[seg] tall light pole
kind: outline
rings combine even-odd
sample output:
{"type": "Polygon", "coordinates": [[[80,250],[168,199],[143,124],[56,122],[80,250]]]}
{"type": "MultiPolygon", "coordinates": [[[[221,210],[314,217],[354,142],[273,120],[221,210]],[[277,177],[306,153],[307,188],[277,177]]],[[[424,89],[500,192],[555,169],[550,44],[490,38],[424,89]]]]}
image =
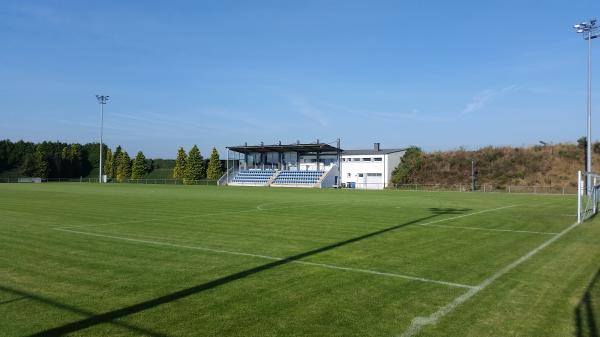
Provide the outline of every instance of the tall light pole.
{"type": "MultiPolygon", "coordinates": [[[[577,33],[582,34],[583,38],[588,41],[588,82],[587,105],[587,146],[586,153],[586,172],[592,172],[592,153],[591,151],[592,147],[591,126],[592,104],[592,90],[591,57],[591,40],[600,36],[598,33],[597,19],[592,19],[588,22],[584,22],[574,25],[573,27],[577,33]]],[[[588,195],[591,190],[591,175],[587,175],[586,188],[588,195]]]]}
{"type": "Polygon", "coordinates": [[[100,136],[99,158],[99,183],[103,182],[102,176],[103,160],[103,154],[102,156],[103,148],[103,112],[104,106],[107,102],[109,98],[109,96],[101,95],[96,95],[98,102],[101,106],[101,115],[100,136]]]}

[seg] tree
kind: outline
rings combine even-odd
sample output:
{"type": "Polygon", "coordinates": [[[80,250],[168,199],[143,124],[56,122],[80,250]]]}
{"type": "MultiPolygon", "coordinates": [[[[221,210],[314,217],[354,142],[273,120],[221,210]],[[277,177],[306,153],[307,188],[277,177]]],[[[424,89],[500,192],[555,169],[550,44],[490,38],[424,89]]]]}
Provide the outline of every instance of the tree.
{"type": "Polygon", "coordinates": [[[48,178],[49,174],[49,165],[44,153],[42,151],[38,146],[32,155],[26,157],[22,169],[22,173],[27,176],[37,177],[44,178],[48,178]]]}
{"type": "Polygon", "coordinates": [[[223,174],[221,164],[219,157],[219,154],[215,147],[213,147],[208,165],[207,170],[207,179],[211,180],[215,180],[219,179],[222,175],[223,174]]]}
{"type": "Polygon", "coordinates": [[[104,171],[103,173],[109,177],[113,178],[113,163],[114,163],[112,151],[109,147],[106,152],[106,159],[104,165],[104,171]]]}
{"type": "Polygon", "coordinates": [[[422,151],[419,147],[411,146],[405,152],[401,160],[400,164],[396,167],[392,173],[392,182],[395,184],[400,184],[415,183],[415,175],[420,168],[422,164],[422,151]]]}
{"type": "Polygon", "coordinates": [[[181,146],[178,150],[174,169],[173,170],[173,178],[177,179],[181,179],[185,178],[186,174],[187,155],[185,151],[181,146]]]}
{"type": "Polygon", "coordinates": [[[587,145],[587,137],[581,137],[577,140],[578,146],[578,147],[582,149],[586,149],[587,145]]]}
{"type": "Polygon", "coordinates": [[[202,179],[204,177],[205,169],[205,165],[202,157],[198,148],[195,144],[189,152],[186,166],[186,172],[185,179],[186,183],[193,183],[194,181],[202,179]]]}
{"type": "Polygon", "coordinates": [[[117,172],[119,163],[118,163],[123,151],[120,145],[119,144],[116,148],[114,154],[113,152],[111,167],[111,171],[107,171],[110,176],[114,178],[118,177],[117,176],[117,172]]]}
{"type": "Polygon", "coordinates": [[[147,165],[146,163],[146,159],[142,151],[139,151],[136,156],[136,157],[133,162],[131,172],[131,178],[134,179],[139,179],[146,175],[148,171],[147,165]]]}
{"type": "Polygon", "coordinates": [[[129,156],[127,152],[123,151],[117,160],[117,172],[116,176],[118,181],[121,182],[130,177],[131,175],[131,161],[129,156]]]}

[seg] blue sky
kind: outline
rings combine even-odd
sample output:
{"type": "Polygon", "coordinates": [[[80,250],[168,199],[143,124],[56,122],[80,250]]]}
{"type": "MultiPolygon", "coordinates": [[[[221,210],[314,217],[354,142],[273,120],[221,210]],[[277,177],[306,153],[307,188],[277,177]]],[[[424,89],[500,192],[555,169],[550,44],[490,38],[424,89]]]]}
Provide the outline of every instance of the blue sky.
{"type": "MultiPolygon", "coordinates": [[[[383,147],[420,146],[428,151],[464,147],[471,149],[487,145],[530,145],[542,140],[548,142],[573,141],[586,133],[585,117],[587,44],[570,29],[573,24],[600,15],[600,3],[596,1],[347,1],[50,1],[4,0],[0,6],[0,102],[0,138],[76,142],[89,142],[98,140],[99,108],[94,94],[111,95],[105,114],[105,141],[111,146],[122,145],[130,154],[142,149],[148,157],[174,157],[178,147],[198,144],[205,156],[214,144],[221,152],[227,145],[305,141],[342,139],[342,148],[369,148],[373,142],[381,142],[383,147]]],[[[597,121],[595,130],[600,130],[600,90],[594,90],[597,121]]],[[[600,47],[597,39],[594,60],[600,70],[600,47]]],[[[600,72],[594,69],[594,75],[600,82],[600,72]]]]}

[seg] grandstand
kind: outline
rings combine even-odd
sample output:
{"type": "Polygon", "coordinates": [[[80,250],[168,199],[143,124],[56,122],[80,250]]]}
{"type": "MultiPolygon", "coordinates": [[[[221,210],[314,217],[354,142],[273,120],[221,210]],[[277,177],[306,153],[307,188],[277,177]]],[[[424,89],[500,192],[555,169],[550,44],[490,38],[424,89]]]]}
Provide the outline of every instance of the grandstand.
{"type": "Polygon", "coordinates": [[[266,145],[248,145],[228,147],[227,161],[228,165],[226,173],[219,181],[219,185],[250,186],[292,187],[326,188],[335,187],[344,187],[370,189],[382,189],[389,185],[391,178],[391,173],[398,164],[404,153],[404,149],[381,149],[379,143],[375,143],[373,149],[367,150],[341,150],[338,139],[335,146],[317,141],[316,143],[306,143],[266,145]]]}
{"type": "Polygon", "coordinates": [[[339,146],[339,140],[335,146],[317,141],[316,143],[307,143],[264,145],[249,145],[227,147],[228,151],[228,165],[226,173],[218,182],[222,185],[247,186],[296,187],[313,187],[318,188],[337,187],[339,183],[340,171],[340,163],[342,150],[339,146]],[[234,163],[230,168],[229,163],[234,163]]]}

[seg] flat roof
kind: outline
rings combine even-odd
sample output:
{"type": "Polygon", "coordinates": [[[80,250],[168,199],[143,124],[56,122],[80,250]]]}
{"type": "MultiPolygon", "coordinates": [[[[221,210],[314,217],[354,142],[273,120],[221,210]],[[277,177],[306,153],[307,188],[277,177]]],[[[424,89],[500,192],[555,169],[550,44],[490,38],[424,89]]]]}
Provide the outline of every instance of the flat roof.
{"type": "Polygon", "coordinates": [[[372,149],[358,150],[344,150],[341,155],[382,155],[399,152],[401,152],[407,150],[403,148],[401,149],[384,149],[376,150],[372,149]]]}
{"type": "Polygon", "coordinates": [[[336,153],[343,150],[325,143],[313,143],[309,144],[278,144],[272,145],[232,146],[226,148],[235,152],[247,154],[250,153],[257,153],[280,152],[329,152],[336,153]]]}

